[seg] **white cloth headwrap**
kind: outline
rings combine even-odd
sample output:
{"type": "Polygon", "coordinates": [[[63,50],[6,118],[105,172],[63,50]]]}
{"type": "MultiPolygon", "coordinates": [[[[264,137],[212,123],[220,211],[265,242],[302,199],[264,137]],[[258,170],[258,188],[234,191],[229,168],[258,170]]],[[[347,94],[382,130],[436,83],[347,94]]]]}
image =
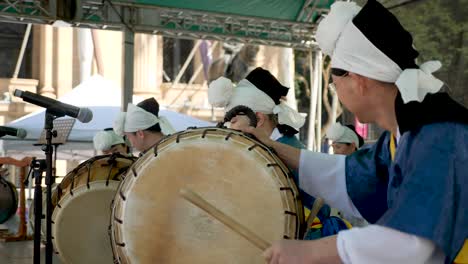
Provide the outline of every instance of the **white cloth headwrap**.
{"type": "Polygon", "coordinates": [[[266,114],[278,114],[278,123],[290,126],[298,131],[304,124],[305,118],[296,111],[290,107],[282,100],[277,106],[272,98],[258,88],[246,79],[241,80],[235,88],[233,84],[230,80],[224,77],[220,77],[209,85],[208,96],[210,104],[216,107],[224,107],[226,112],[237,106],[242,105],[247,106],[255,112],[260,112],[266,114]]]}
{"type": "Polygon", "coordinates": [[[332,57],[332,67],[341,69],[356,73],[369,78],[384,82],[395,83],[401,93],[404,103],[415,101],[421,102],[428,93],[436,93],[442,88],[443,82],[433,76],[432,73],[438,70],[443,65],[438,61],[430,61],[421,65],[419,69],[409,69],[403,70],[385,54],[372,44],[356,26],[352,23],[352,19],[359,13],[360,9],[354,2],[336,2],[331,7],[331,11],[320,23],[317,30],[316,39],[320,47],[324,53],[332,57]]]}
{"type": "Polygon", "coordinates": [[[151,113],[133,104],[129,103],[127,108],[127,112],[121,112],[115,121],[113,127],[115,132],[120,135],[123,135],[124,132],[135,132],[139,130],[144,130],[153,126],[159,123],[161,128],[161,132],[166,135],[171,134],[175,132],[175,130],[170,123],[166,118],[162,116],[158,117],[151,113]]]}
{"type": "Polygon", "coordinates": [[[125,144],[123,137],[119,136],[113,131],[100,131],[93,137],[94,148],[99,151],[105,151],[111,149],[112,146],[119,144],[125,144]]]}
{"type": "Polygon", "coordinates": [[[338,123],[333,123],[328,129],[326,134],[327,138],[328,138],[334,142],[339,143],[355,143],[356,148],[359,148],[359,139],[355,132],[353,131],[349,128],[338,123]]]}

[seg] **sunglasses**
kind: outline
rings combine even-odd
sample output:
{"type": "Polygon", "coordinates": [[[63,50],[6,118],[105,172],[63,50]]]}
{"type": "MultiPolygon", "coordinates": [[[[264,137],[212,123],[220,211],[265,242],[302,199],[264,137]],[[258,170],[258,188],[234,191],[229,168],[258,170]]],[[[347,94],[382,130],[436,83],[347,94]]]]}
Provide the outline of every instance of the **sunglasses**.
{"type": "MultiPolygon", "coordinates": [[[[333,75],[339,77],[345,77],[349,75],[349,71],[344,70],[337,68],[332,68],[331,71],[331,75],[333,75]]],[[[336,92],[336,86],[331,79],[329,82],[329,88],[334,92],[336,92]]]]}
{"type": "Polygon", "coordinates": [[[331,71],[331,75],[333,75],[339,77],[344,77],[348,75],[349,75],[349,71],[344,70],[337,68],[332,68],[331,71]]]}

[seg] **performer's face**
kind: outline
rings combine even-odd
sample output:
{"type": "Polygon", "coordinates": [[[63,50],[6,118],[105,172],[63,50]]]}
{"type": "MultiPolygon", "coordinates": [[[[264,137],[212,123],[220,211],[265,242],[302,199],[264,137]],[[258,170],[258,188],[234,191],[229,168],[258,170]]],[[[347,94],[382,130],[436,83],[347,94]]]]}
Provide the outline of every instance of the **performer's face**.
{"type": "Polygon", "coordinates": [[[356,150],[355,144],[353,143],[335,143],[335,141],[332,145],[334,154],[349,155],[355,152],[356,150]]]}
{"type": "Polygon", "coordinates": [[[124,133],[127,138],[135,149],[139,151],[144,151],[143,131],[138,131],[133,133],[131,132],[126,132],[124,133]]]}
{"type": "Polygon", "coordinates": [[[365,123],[373,122],[368,115],[370,106],[367,102],[367,97],[368,97],[366,93],[367,89],[365,79],[366,78],[353,73],[350,73],[343,76],[336,76],[332,75],[333,82],[339,99],[342,104],[357,117],[360,122],[365,123]]]}
{"type": "Polygon", "coordinates": [[[229,121],[230,123],[229,128],[237,130],[241,130],[246,128],[250,126],[250,119],[245,115],[236,115],[229,121]]]}

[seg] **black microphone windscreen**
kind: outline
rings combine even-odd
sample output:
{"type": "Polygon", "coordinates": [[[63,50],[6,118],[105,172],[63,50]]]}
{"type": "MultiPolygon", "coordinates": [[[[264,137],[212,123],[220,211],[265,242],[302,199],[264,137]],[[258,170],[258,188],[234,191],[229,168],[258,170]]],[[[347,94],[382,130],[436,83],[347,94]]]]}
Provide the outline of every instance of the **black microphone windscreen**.
{"type": "Polygon", "coordinates": [[[78,111],[77,119],[83,123],[87,123],[91,121],[93,117],[93,115],[92,111],[88,108],[80,108],[79,113],[78,111]]]}
{"type": "Polygon", "coordinates": [[[23,129],[19,128],[18,128],[16,137],[23,139],[24,138],[27,136],[27,131],[23,129]]]}

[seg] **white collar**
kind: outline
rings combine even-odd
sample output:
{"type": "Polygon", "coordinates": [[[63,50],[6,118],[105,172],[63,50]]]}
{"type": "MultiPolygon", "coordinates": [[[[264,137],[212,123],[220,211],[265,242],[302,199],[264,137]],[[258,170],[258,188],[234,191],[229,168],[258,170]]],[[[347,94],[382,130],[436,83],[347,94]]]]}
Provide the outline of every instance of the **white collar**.
{"type": "Polygon", "coordinates": [[[282,135],[276,127],[272,132],[270,136],[271,139],[277,141],[280,137],[281,139],[282,135]]]}

